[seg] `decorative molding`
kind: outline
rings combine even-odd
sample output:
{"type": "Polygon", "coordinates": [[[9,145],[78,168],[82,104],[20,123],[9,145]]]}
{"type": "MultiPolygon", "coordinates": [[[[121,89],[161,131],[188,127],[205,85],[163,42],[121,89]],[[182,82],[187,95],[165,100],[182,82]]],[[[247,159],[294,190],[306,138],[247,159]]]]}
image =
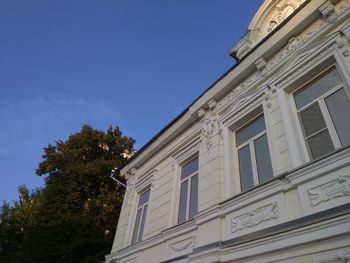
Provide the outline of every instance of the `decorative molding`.
{"type": "MultiPolygon", "coordinates": [[[[248,90],[256,83],[275,69],[280,67],[286,57],[292,54],[297,50],[305,43],[309,41],[326,27],[330,23],[324,19],[319,19],[312,24],[312,25],[299,35],[291,38],[289,40],[285,47],[272,58],[264,63],[258,59],[255,64],[259,68],[257,72],[253,74],[247,79],[241,83],[222,99],[216,108],[222,109],[227,105],[234,102],[238,96],[242,93],[243,89],[248,90]]],[[[350,0],[347,0],[340,3],[334,11],[334,16],[329,6],[327,10],[323,11],[330,15],[328,19],[333,19],[333,16],[338,17],[344,14],[350,7],[350,0]]],[[[236,52],[239,57],[246,53],[250,49],[252,44],[249,39],[249,35],[247,35],[232,49],[244,50],[240,52],[236,52]]],[[[305,0],[298,0],[296,1],[281,1],[276,5],[280,12],[289,6],[290,8],[293,4],[296,10],[305,0]]],[[[272,17],[270,22],[274,20],[277,21],[281,21],[282,17],[282,12],[279,16],[278,13],[272,17]]],[[[343,56],[348,56],[350,53],[347,49],[343,51],[343,56]]],[[[350,32],[350,31],[345,33],[347,38],[350,39],[350,32]]]]}
{"type": "Polygon", "coordinates": [[[255,61],[254,64],[255,65],[257,70],[260,72],[262,72],[265,68],[267,63],[264,57],[261,57],[255,61]]]}
{"type": "Polygon", "coordinates": [[[315,257],[314,256],[313,263],[346,263],[350,262],[350,249],[346,249],[348,250],[341,251],[336,253],[337,252],[335,252],[328,254],[315,257]]]}
{"type": "Polygon", "coordinates": [[[291,80],[297,79],[302,73],[306,71],[313,66],[320,60],[324,58],[336,45],[336,40],[331,38],[331,41],[320,41],[321,43],[317,45],[307,49],[299,53],[289,64],[288,62],[288,67],[284,69],[280,76],[274,81],[273,86],[277,87],[277,88],[284,85],[291,80]]]}
{"type": "Polygon", "coordinates": [[[199,112],[198,110],[198,115],[202,117],[201,121],[202,125],[201,131],[201,135],[206,144],[208,154],[213,146],[213,138],[216,136],[221,134],[221,129],[222,131],[220,124],[218,120],[219,119],[219,115],[216,108],[217,107],[217,103],[214,99],[210,99],[207,104],[208,110],[201,108],[199,112]]]}
{"type": "Polygon", "coordinates": [[[189,248],[193,248],[195,244],[195,237],[193,236],[189,238],[176,242],[169,245],[170,250],[170,253],[173,253],[180,252],[189,248]]]}
{"type": "Polygon", "coordinates": [[[277,202],[275,202],[268,205],[250,211],[246,213],[231,219],[231,234],[249,227],[253,227],[265,221],[268,221],[273,219],[277,219],[279,216],[277,202]]]}
{"type": "Polygon", "coordinates": [[[346,263],[350,262],[350,249],[347,250],[343,252],[337,253],[336,255],[339,260],[342,260],[340,261],[346,263]]]}
{"type": "Polygon", "coordinates": [[[319,11],[321,12],[323,16],[326,21],[332,24],[336,22],[337,20],[337,15],[335,11],[335,7],[331,1],[329,0],[326,1],[326,2],[319,7],[319,11]]]}
{"type": "Polygon", "coordinates": [[[154,185],[155,179],[155,174],[159,171],[156,169],[154,169],[152,170],[143,176],[138,178],[138,180],[135,184],[134,186],[137,192],[143,191],[145,188],[149,186],[151,189],[154,185]]]}
{"type": "Polygon", "coordinates": [[[202,136],[206,144],[208,152],[210,151],[213,145],[213,139],[216,135],[220,134],[220,126],[218,120],[219,116],[218,115],[215,111],[209,111],[209,113],[207,117],[202,120],[202,136]]]}
{"type": "Polygon", "coordinates": [[[315,206],[323,202],[326,202],[332,199],[345,196],[350,196],[350,175],[343,175],[345,176],[340,176],[337,178],[331,181],[313,188],[307,190],[308,195],[311,206],[315,206]]]}
{"type": "Polygon", "coordinates": [[[348,40],[344,37],[342,37],[337,40],[337,46],[338,48],[341,52],[344,57],[348,57],[350,54],[350,52],[348,48],[348,40]]]}
{"type": "Polygon", "coordinates": [[[272,106],[270,101],[273,94],[276,93],[276,89],[272,88],[271,89],[268,85],[267,88],[266,88],[264,93],[264,97],[267,103],[266,105],[268,108],[272,108],[270,107],[272,106]]]}
{"type": "Polygon", "coordinates": [[[266,30],[268,34],[269,33],[279,25],[295,11],[305,0],[280,0],[276,5],[275,13],[269,20],[268,25],[266,30]]]}
{"type": "MultiPolygon", "coordinates": [[[[131,259],[127,259],[129,260],[122,261],[122,263],[137,263],[138,259],[137,261],[137,258],[133,258],[131,259]]],[[[117,260],[116,262],[118,262],[117,260]]]]}
{"type": "Polygon", "coordinates": [[[173,167],[171,168],[175,168],[175,165],[181,165],[181,163],[185,161],[189,158],[197,153],[198,153],[201,143],[201,141],[199,137],[198,137],[192,141],[185,146],[180,149],[172,156],[174,160],[173,164],[172,162],[173,167]]]}

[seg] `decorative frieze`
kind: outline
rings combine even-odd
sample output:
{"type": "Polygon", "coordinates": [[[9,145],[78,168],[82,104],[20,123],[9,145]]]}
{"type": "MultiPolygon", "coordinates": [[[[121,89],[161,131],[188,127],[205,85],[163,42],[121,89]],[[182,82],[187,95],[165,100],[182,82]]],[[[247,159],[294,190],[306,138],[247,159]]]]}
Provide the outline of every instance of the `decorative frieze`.
{"type": "Polygon", "coordinates": [[[250,211],[239,216],[235,217],[231,219],[231,234],[249,227],[253,227],[260,224],[260,223],[274,219],[277,219],[279,216],[277,202],[275,202],[268,205],[250,211]]]}
{"type": "Polygon", "coordinates": [[[185,250],[189,248],[193,248],[195,244],[195,237],[193,236],[189,238],[176,242],[169,245],[169,250],[170,254],[180,252],[185,250]]]}
{"type": "Polygon", "coordinates": [[[310,203],[313,207],[323,202],[326,202],[332,199],[345,196],[350,196],[350,175],[343,175],[345,176],[340,176],[334,180],[310,189],[308,190],[307,191],[309,197],[310,203]]]}

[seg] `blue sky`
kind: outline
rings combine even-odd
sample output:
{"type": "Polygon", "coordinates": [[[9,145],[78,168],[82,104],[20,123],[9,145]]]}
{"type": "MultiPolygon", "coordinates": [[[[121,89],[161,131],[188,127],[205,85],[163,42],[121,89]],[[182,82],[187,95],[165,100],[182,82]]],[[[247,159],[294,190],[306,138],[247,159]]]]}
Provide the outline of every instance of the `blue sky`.
{"type": "Polygon", "coordinates": [[[229,48],[243,36],[252,18],[263,0],[128,0],[64,0],[60,1],[36,0],[1,0],[0,5],[0,182],[0,200],[17,200],[17,187],[25,183],[30,189],[44,185],[43,178],[36,176],[35,172],[45,146],[58,140],[64,140],[71,134],[80,130],[83,123],[105,131],[109,125],[120,126],[123,133],[136,139],[136,149],[142,147],[146,142],[175,117],[228,69],[235,62],[228,54],[229,48]]]}

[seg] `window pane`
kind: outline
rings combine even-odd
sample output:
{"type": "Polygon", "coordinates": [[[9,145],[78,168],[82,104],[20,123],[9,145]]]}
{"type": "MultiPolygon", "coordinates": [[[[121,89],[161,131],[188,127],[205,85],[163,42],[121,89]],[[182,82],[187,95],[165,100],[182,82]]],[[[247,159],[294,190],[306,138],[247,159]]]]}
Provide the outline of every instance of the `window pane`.
{"type": "Polygon", "coordinates": [[[146,205],[143,207],[143,211],[142,216],[140,229],[139,234],[138,241],[141,241],[143,237],[144,227],[147,213],[147,209],[148,205],[146,205]]]}
{"type": "Polygon", "coordinates": [[[326,127],[325,121],[324,120],[318,103],[315,103],[310,107],[302,111],[300,114],[304,130],[304,134],[306,138],[307,137],[326,127]]]}
{"type": "Polygon", "coordinates": [[[295,96],[295,100],[297,108],[299,109],[316,99],[337,85],[342,82],[341,78],[339,74],[335,68],[333,68],[333,69],[318,79],[313,82],[313,83],[297,92],[294,96],[295,96]]]}
{"type": "Polygon", "coordinates": [[[198,171],[198,157],[194,159],[193,160],[186,164],[182,167],[182,171],[181,180],[185,178],[191,174],[197,171],[198,171]]]}
{"type": "Polygon", "coordinates": [[[273,177],[273,173],[272,168],[270,155],[268,145],[267,136],[266,134],[254,141],[256,157],[256,159],[258,174],[260,183],[264,182],[272,178],[273,177]]]}
{"type": "Polygon", "coordinates": [[[189,219],[191,219],[197,214],[198,206],[198,175],[196,175],[191,178],[191,185],[190,200],[190,204],[189,219]]]}
{"type": "Polygon", "coordinates": [[[242,128],[237,132],[237,145],[239,145],[245,142],[256,135],[264,130],[265,130],[265,123],[263,115],[261,116],[242,128]]]}
{"type": "Polygon", "coordinates": [[[325,130],[311,137],[307,140],[310,148],[311,153],[313,158],[317,158],[329,153],[334,150],[334,147],[331,140],[328,130],[325,130]]]}
{"type": "Polygon", "coordinates": [[[137,212],[136,220],[135,222],[135,226],[133,234],[132,243],[136,243],[138,235],[138,233],[140,222],[142,209],[139,209],[137,212]]]}
{"type": "Polygon", "coordinates": [[[326,104],[332,119],[342,145],[346,145],[350,144],[350,102],[348,97],[344,90],[345,89],[340,89],[325,99],[326,104]]]}
{"type": "Polygon", "coordinates": [[[186,220],[187,201],[188,181],[188,179],[181,184],[180,197],[179,215],[179,223],[185,222],[186,220]]]}
{"type": "Polygon", "coordinates": [[[251,160],[250,153],[249,144],[238,151],[239,157],[239,166],[240,170],[241,182],[242,191],[246,190],[254,186],[254,185],[251,160]]]}
{"type": "Polygon", "coordinates": [[[139,200],[139,204],[138,207],[139,207],[148,202],[149,200],[150,190],[145,191],[142,195],[141,193],[139,200]]]}

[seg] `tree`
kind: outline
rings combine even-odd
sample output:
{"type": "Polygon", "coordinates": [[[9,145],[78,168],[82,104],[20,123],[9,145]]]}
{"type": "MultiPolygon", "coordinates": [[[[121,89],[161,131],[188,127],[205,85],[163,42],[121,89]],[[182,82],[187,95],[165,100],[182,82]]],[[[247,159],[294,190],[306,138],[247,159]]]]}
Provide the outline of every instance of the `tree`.
{"type": "MultiPolygon", "coordinates": [[[[11,259],[13,262],[99,262],[103,260],[105,254],[109,253],[113,240],[117,222],[123,199],[124,189],[117,187],[109,177],[112,169],[119,166],[126,161],[124,153],[132,153],[134,140],[129,137],[123,136],[119,128],[109,128],[106,133],[85,125],[80,132],[72,135],[65,141],[58,141],[53,145],[48,145],[44,150],[43,160],[38,166],[36,173],[40,176],[45,176],[45,187],[34,195],[32,201],[30,196],[24,192],[20,202],[31,202],[29,217],[26,220],[27,224],[23,230],[20,239],[13,248],[17,251],[11,259]]],[[[24,209],[18,202],[15,207],[19,206],[24,209]]],[[[123,181],[123,177],[118,179],[123,181]]]]}

